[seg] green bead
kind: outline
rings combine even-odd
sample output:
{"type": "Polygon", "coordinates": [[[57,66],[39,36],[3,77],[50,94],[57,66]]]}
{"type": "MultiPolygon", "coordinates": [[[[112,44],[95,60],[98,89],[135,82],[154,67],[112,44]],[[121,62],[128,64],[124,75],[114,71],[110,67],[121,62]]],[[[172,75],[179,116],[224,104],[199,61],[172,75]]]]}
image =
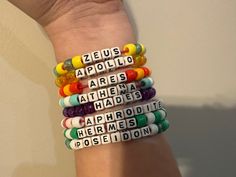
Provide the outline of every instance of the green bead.
{"type": "Polygon", "coordinates": [[[72,62],[72,59],[67,59],[66,61],[65,59],[63,66],[65,70],[70,71],[74,69],[72,62]]]}
{"type": "Polygon", "coordinates": [[[170,125],[168,120],[167,119],[163,120],[160,124],[161,132],[162,132],[166,131],[169,127],[170,125]]]}
{"type": "Polygon", "coordinates": [[[78,135],[77,132],[78,128],[72,128],[70,134],[73,139],[78,139],[78,135]]]}
{"type": "Polygon", "coordinates": [[[76,105],[80,105],[78,98],[79,94],[75,94],[71,96],[70,97],[69,101],[71,105],[75,106],[76,105]]]}
{"type": "Polygon", "coordinates": [[[71,149],[70,144],[71,140],[67,139],[66,138],[65,143],[66,147],[69,149],[71,149]]]}
{"type": "Polygon", "coordinates": [[[139,55],[140,54],[142,50],[142,46],[138,43],[136,45],[135,43],[136,49],[136,54],[139,55]]]}
{"type": "Polygon", "coordinates": [[[56,70],[56,67],[54,67],[53,70],[53,74],[57,77],[59,77],[59,75],[56,70]]]}
{"type": "Polygon", "coordinates": [[[141,85],[141,89],[146,89],[152,87],[153,83],[153,81],[150,77],[146,77],[140,80],[141,85]]]}
{"type": "Polygon", "coordinates": [[[147,122],[147,117],[143,114],[139,115],[137,115],[135,116],[137,123],[137,127],[142,127],[146,126],[148,121],[147,122]]]}
{"type": "Polygon", "coordinates": [[[155,122],[153,123],[158,124],[160,123],[165,119],[166,115],[166,111],[164,109],[160,109],[160,110],[153,112],[155,116],[155,122]]]}

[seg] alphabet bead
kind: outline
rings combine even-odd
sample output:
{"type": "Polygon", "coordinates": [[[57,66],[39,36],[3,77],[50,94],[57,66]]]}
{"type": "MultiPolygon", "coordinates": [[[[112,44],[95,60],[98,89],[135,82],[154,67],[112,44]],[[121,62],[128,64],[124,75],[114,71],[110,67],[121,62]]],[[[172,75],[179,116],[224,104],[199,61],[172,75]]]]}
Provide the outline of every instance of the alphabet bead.
{"type": "Polygon", "coordinates": [[[111,97],[118,95],[117,87],[115,86],[113,87],[111,87],[107,88],[108,96],[111,97]]]}
{"type": "Polygon", "coordinates": [[[104,114],[105,122],[110,122],[115,121],[114,113],[112,112],[108,112],[104,114]]]}
{"type": "Polygon", "coordinates": [[[118,83],[122,83],[127,81],[127,77],[125,72],[121,72],[117,74],[118,83]]]}
{"type": "Polygon", "coordinates": [[[80,104],[84,104],[88,102],[88,99],[87,94],[80,94],[78,97],[79,102],[80,104]]]}
{"type": "Polygon", "coordinates": [[[89,89],[93,90],[98,88],[98,83],[96,79],[92,79],[88,81],[88,85],[89,89]]]}
{"type": "Polygon", "coordinates": [[[127,56],[125,57],[124,58],[125,66],[129,66],[134,64],[134,61],[132,56],[127,56]]]}
{"type": "Polygon", "coordinates": [[[118,95],[113,97],[114,104],[115,106],[122,105],[124,103],[123,96],[122,95],[118,95]]]}
{"type": "Polygon", "coordinates": [[[130,118],[126,119],[127,128],[131,129],[129,128],[133,128],[137,127],[136,119],[134,118],[130,118]]]}
{"type": "Polygon", "coordinates": [[[149,126],[146,126],[141,128],[142,137],[146,137],[152,134],[151,133],[149,126]]]}
{"type": "Polygon", "coordinates": [[[86,65],[91,64],[93,61],[91,55],[92,54],[87,53],[89,54],[86,54],[82,55],[82,62],[86,65]]]}
{"type": "Polygon", "coordinates": [[[111,85],[117,84],[118,82],[116,74],[112,74],[112,75],[107,76],[108,84],[111,85]]]}
{"type": "Polygon", "coordinates": [[[115,62],[113,59],[112,60],[108,60],[104,62],[106,68],[108,72],[115,70],[116,67],[115,62]]]}
{"type": "Polygon", "coordinates": [[[109,134],[105,134],[100,136],[101,138],[102,145],[103,144],[107,144],[111,143],[110,135],[109,134]]]}
{"type": "Polygon", "coordinates": [[[91,138],[87,137],[89,138],[84,138],[83,141],[83,145],[84,147],[88,147],[92,146],[92,143],[91,138]]]}
{"type": "Polygon", "coordinates": [[[115,58],[120,56],[121,55],[121,51],[120,51],[119,47],[113,47],[115,48],[111,48],[112,58],[115,58]]]}
{"type": "Polygon", "coordinates": [[[126,104],[132,102],[133,100],[132,93],[126,93],[128,94],[124,94],[123,97],[124,101],[126,104]]]}
{"type": "Polygon", "coordinates": [[[93,91],[95,92],[90,92],[87,94],[89,102],[93,102],[98,100],[98,98],[97,91],[93,91]]]}
{"type": "Polygon", "coordinates": [[[108,86],[108,82],[107,77],[99,77],[98,80],[98,84],[100,88],[108,86]]]}
{"type": "Polygon", "coordinates": [[[117,131],[117,127],[116,122],[111,122],[106,124],[107,130],[108,133],[115,132],[117,131]]]}
{"type": "Polygon", "coordinates": [[[96,74],[96,70],[94,65],[91,65],[86,67],[85,68],[86,73],[88,76],[92,76],[96,74]]]}
{"type": "Polygon", "coordinates": [[[120,142],[121,141],[121,137],[120,132],[116,132],[114,133],[113,133],[109,136],[111,136],[111,142],[113,143],[120,142]]]}
{"type": "Polygon", "coordinates": [[[126,118],[131,117],[135,116],[134,115],[134,111],[132,107],[127,108],[123,109],[124,115],[126,118]]]}
{"type": "Polygon", "coordinates": [[[92,58],[93,62],[97,62],[102,60],[102,56],[100,51],[95,51],[91,53],[92,58]]]}
{"type": "Polygon", "coordinates": [[[92,144],[93,146],[100,145],[101,145],[101,140],[100,136],[95,136],[91,137],[92,144]]]}
{"type": "Polygon", "coordinates": [[[124,141],[130,141],[131,140],[131,136],[130,131],[125,131],[120,133],[121,135],[121,140],[124,141]]]}
{"type": "Polygon", "coordinates": [[[115,58],[114,60],[116,67],[116,68],[120,68],[125,66],[125,62],[123,57],[117,57],[119,58],[115,58]]]}
{"type": "Polygon", "coordinates": [[[97,73],[100,74],[98,73],[102,73],[106,71],[105,64],[102,62],[95,64],[95,68],[97,73]]]}
{"type": "Polygon", "coordinates": [[[96,134],[101,135],[99,134],[104,134],[105,133],[105,129],[104,124],[100,124],[100,125],[93,126],[95,127],[95,130],[96,134]]]}
{"type": "Polygon", "coordinates": [[[114,106],[114,103],[112,98],[107,98],[103,100],[104,107],[106,108],[110,108],[114,106]]]}
{"type": "Polygon", "coordinates": [[[85,126],[90,126],[95,125],[94,117],[92,116],[86,116],[85,119],[85,126]]]}
{"type": "Polygon", "coordinates": [[[97,114],[99,115],[95,115],[94,119],[95,117],[95,123],[97,124],[101,124],[105,123],[105,119],[103,114],[97,114]]]}
{"type": "Polygon", "coordinates": [[[104,109],[103,102],[104,101],[99,100],[94,102],[94,107],[96,111],[99,111],[104,109]]]}
{"type": "Polygon", "coordinates": [[[100,99],[104,99],[108,97],[107,89],[99,89],[97,92],[98,98],[100,99]]]}
{"type": "Polygon", "coordinates": [[[120,120],[116,122],[117,126],[118,131],[119,130],[123,130],[127,128],[126,123],[126,121],[124,120],[120,120]]]}
{"type": "Polygon", "coordinates": [[[103,59],[106,60],[111,59],[112,58],[112,54],[110,49],[108,48],[101,50],[101,54],[103,59]]]}
{"type": "Polygon", "coordinates": [[[71,140],[69,145],[71,149],[75,150],[82,149],[84,147],[83,144],[83,140],[78,140],[75,139],[71,140]]]}
{"type": "Polygon", "coordinates": [[[114,116],[116,121],[117,120],[124,119],[124,115],[123,110],[116,110],[118,111],[114,111],[114,116]]]}
{"type": "Polygon", "coordinates": [[[135,129],[130,131],[131,135],[131,138],[134,139],[138,139],[142,137],[141,130],[139,129],[135,129]]]}
{"type": "Polygon", "coordinates": [[[81,79],[86,77],[85,69],[83,68],[82,68],[75,70],[76,79],[77,78],[81,79]]]}
{"type": "Polygon", "coordinates": [[[94,136],[95,135],[95,131],[93,126],[89,126],[91,127],[85,127],[85,131],[87,136],[94,136]]]}

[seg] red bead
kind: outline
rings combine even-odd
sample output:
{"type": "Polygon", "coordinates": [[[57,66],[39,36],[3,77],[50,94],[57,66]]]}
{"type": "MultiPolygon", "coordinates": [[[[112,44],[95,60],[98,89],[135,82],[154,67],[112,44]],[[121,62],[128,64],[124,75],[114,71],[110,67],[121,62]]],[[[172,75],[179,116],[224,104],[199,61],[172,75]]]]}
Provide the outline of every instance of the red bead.
{"type": "Polygon", "coordinates": [[[127,78],[127,82],[131,82],[135,80],[137,76],[137,72],[131,69],[125,71],[127,78]]]}
{"type": "Polygon", "coordinates": [[[66,97],[67,95],[66,96],[63,90],[64,87],[62,87],[59,89],[59,93],[62,97],[66,97]]]}
{"type": "Polygon", "coordinates": [[[83,91],[83,86],[80,82],[77,82],[70,84],[70,91],[73,93],[82,93],[83,91]]]}
{"type": "Polygon", "coordinates": [[[144,71],[145,77],[150,76],[151,72],[149,68],[145,67],[141,67],[144,71]]]}

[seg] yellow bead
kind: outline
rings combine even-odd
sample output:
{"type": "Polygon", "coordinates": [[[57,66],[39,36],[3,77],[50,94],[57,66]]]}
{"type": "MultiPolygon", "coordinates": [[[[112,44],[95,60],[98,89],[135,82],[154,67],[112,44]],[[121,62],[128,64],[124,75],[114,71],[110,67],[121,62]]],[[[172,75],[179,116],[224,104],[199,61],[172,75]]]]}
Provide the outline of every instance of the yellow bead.
{"type": "Polygon", "coordinates": [[[146,64],[147,60],[148,59],[144,56],[141,56],[140,66],[142,66],[146,64]]]}
{"type": "Polygon", "coordinates": [[[83,64],[81,56],[74,56],[72,59],[72,64],[75,69],[77,69],[85,67],[85,64],[83,64]]]}
{"type": "Polygon", "coordinates": [[[143,44],[139,44],[142,46],[142,50],[140,54],[140,55],[144,55],[146,53],[146,49],[143,44]]]}
{"type": "Polygon", "coordinates": [[[136,55],[136,48],[135,44],[126,44],[123,48],[124,51],[129,50],[123,54],[127,55],[125,56],[132,55],[132,56],[136,55]]]}
{"type": "Polygon", "coordinates": [[[70,88],[70,84],[69,84],[65,86],[64,86],[63,90],[64,94],[69,96],[73,94],[71,93],[70,88]]]}
{"type": "Polygon", "coordinates": [[[142,80],[140,79],[144,78],[145,74],[144,70],[140,68],[137,68],[133,69],[137,72],[137,76],[135,80],[142,80]]]}
{"type": "Polygon", "coordinates": [[[67,73],[68,71],[63,69],[63,62],[62,62],[58,64],[57,64],[56,68],[56,72],[60,75],[63,75],[67,73]]]}
{"type": "Polygon", "coordinates": [[[65,76],[59,76],[59,77],[55,79],[55,84],[59,87],[61,87],[65,85],[66,81],[66,80],[65,76]]]}
{"type": "Polygon", "coordinates": [[[142,60],[142,56],[136,56],[138,57],[134,57],[134,67],[138,67],[141,66],[142,60]]]}

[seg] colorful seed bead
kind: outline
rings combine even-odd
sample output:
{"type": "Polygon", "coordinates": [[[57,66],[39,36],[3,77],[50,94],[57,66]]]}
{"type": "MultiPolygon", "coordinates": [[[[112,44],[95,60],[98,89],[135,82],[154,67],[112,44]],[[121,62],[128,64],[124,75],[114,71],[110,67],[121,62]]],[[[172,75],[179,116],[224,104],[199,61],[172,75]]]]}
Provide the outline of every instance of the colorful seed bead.
{"type": "Polygon", "coordinates": [[[148,100],[155,96],[156,92],[157,91],[153,88],[148,88],[150,89],[140,90],[140,91],[142,95],[142,100],[148,100]]]}
{"type": "Polygon", "coordinates": [[[160,123],[165,119],[167,115],[165,110],[164,109],[160,109],[160,110],[153,112],[155,116],[155,124],[159,124],[160,123]]]}
{"type": "Polygon", "coordinates": [[[55,82],[56,86],[60,87],[64,86],[67,82],[67,80],[65,76],[59,76],[59,77],[55,79],[55,82]]]}
{"type": "Polygon", "coordinates": [[[142,50],[140,54],[140,55],[144,55],[146,53],[146,49],[143,44],[140,44],[142,48],[142,50]]]}
{"type": "Polygon", "coordinates": [[[64,90],[63,92],[64,87],[61,87],[59,90],[59,95],[63,97],[64,97],[68,96],[64,93],[64,90]]]}
{"type": "Polygon", "coordinates": [[[135,70],[130,69],[125,71],[127,78],[127,82],[131,82],[135,80],[136,79],[138,74],[135,70]]]}
{"type": "Polygon", "coordinates": [[[132,56],[136,54],[136,48],[135,44],[126,44],[123,48],[124,51],[127,51],[123,54],[125,55],[128,56],[126,55],[131,55],[132,56]]]}
{"type": "Polygon", "coordinates": [[[141,87],[140,85],[141,89],[151,88],[149,87],[153,86],[154,83],[152,78],[150,77],[146,77],[140,80],[140,83],[141,87]]]}
{"type": "Polygon", "coordinates": [[[71,140],[67,139],[66,138],[65,143],[66,147],[71,150],[72,150],[70,143],[71,143],[71,140]]]}
{"type": "Polygon", "coordinates": [[[71,105],[79,105],[80,104],[78,98],[79,94],[76,94],[69,96],[69,101],[71,105]]]}
{"type": "Polygon", "coordinates": [[[140,79],[144,78],[145,74],[144,70],[141,68],[136,68],[133,70],[137,72],[137,76],[136,76],[135,80],[142,80],[140,79]]]}
{"type": "Polygon", "coordinates": [[[77,69],[85,67],[85,65],[82,61],[82,57],[78,55],[79,56],[74,56],[72,59],[72,64],[75,69],[77,69]]]}
{"type": "Polygon", "coordinates": [[[169,127],[170,125],[168,120],[166,119],[164,119],[160,124],[159,126],[161,131],[162,132],[166,131],[169,127]]]}
{"type": "Polygon", "coordinates": [[[63,62],[62,62],[58,64],[55,69],[58,75],[62,75],[67,73],[67,72],[63,67],[63,62]]]}
{"type": "Polygon", "coordinates": [[[69,84],[65,86],[64,85],[63,91],[65,95],[72,95],[72,92],[70,90],[70,85],[69,84]]]}
{"type": "Polygon", "coordinates": [[[135,43],[136,49],[136,55],[140,55],[141,51],[142,53],[142,48],[141,44],[137,43],[136,45],[135,43]]]}
{"type": "Polygon", "coordinates": [[[73,93],[82,93],[83,92],[83,88],[84,88],[82,84],[79,82],[74,82],[76,83],[71,83],[70,86],[70,91],[73,93]]]}
{"type": "Polygon", "coordinates": [[[142,68],[144,72],[145,77],[152,75],[151,74],[151,70],[150,69],[146,67],[142,67],[142,68]]]}
{"type": "Polygon", "coordinates": [[[72,61],[71,57],[70,59],[65,60],[63,66],[64,69],[68,71],[70,71],[74,69],[72,62],[72,61]]]}
{"type": "Polygon", "coordinates": [[[64,136],[69,139],[78,139],[78,136],[77,132],[78,128],[72,128],[70,129],[65,129],[64,132],[64,136]]]}

